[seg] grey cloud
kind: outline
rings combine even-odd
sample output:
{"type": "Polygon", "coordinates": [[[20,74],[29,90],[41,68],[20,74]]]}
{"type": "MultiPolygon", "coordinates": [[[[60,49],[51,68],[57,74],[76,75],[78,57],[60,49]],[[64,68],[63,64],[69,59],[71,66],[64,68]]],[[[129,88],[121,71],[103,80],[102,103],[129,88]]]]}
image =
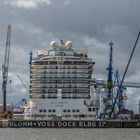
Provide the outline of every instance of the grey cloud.
{"type": "Polygon", "coordinates": [[[4,5],[8,5],[19,8],[28,8],[26,9],[31,8],[36,8],[41,4],[50,5],[51,4],[50,0],[4,0],[3,3],[4,5]]]}
{"type": "MultiPolygon", "coordinates": [[[[44,4],[43,2],[39,4],[36,8],[16,7],[12,5],[8,4],[9,5],[3,4],[3,0],[0,0],[0,49],[3,51],[0,51],[1,58],[0,63],[2,66],[3,61],[5,45],[7,24],[10,23],[12,24],[11,56],[11,61],[13,72],[11,73],[18,73],[25,76],[24,80],[28,83],[29,79],[28,70],[28,65],[29,57],[28,53],[32,50],[35,52],[38,49],[48,49],[49,45],[52,40],[56,40],[58,41],[62,39],[65,41],[70,39],[73,43],[75,49],[84,49],[89,51],[89,56],[93,58],[96,63],[95,66],[94,77],[99,78],[107,78],[107,71],[105,70],[108,65],[108,57],[109,49],[108,44],[111,39],[114,43],[114,52],[113,50],[114,58],[113,64],[114,66],[114,73],[117,68],[122,76],[128,60],[133,45],[140,27],[139,9],[140,1],[138,0],[110,0],[106,1],[100,0],[87,0],[89,1],[81,0],[51,0],[49,5],[44,4]]],[[[139,56],[140,48],[140,43],[139,43],[131,63],[127,76],[126,81],[140,82],[138,77],[140,76],[139,56]]],[[[133,95],[130,95],[130,101],[133,101],[139,98],[138,91],[133,91],[137,94],[133,95]]],[[[16,86],[13,86],[13,94],[17,93],[16,86]]],[[[24,89],[21,85],[19,88],[24,92],[24,89]]],[[[28,95],[25,92],[26,97],[28,95]]]]}

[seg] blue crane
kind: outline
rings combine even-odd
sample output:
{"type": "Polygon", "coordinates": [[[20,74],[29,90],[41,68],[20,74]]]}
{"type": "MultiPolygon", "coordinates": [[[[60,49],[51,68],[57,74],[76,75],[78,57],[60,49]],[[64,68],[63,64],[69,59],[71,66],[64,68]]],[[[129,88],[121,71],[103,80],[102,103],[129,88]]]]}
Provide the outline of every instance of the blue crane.
{"type": "Polygon", "coordinates": [[[124,79],[129,65],[136,46],[140,35],[140,31],[139,33],[136,41],[131,55],[127,66],[122,79],[121,81],[121,78],[120,78],[118,70],[117,70],[115,74],[115,78],[114,81],[112,80],[113,70],[112,61],[113,63],[113,44],[111,41],[109,44],[110,48],[109,59],[109,65],[107,69],[108,73],[108,77],[107,81],[103,80],[95,80],[98,86],[99,85],[106,85],[107,93],[105,102],[105,106],[104,113],[100,115],[103,116],[108,115],[109,117],[110,118],[115,115],[115,110],[114,110],[116,103],[118,107],[118,109],[119,111],[124,109],[124,99],[128,98],[127,97],[124,93],[124,91],[125,91],[127,87],[136,88],[140,88],[140,83],[130,82],[124,82],[124,79]],[[118,87],[118,90],[116,96],[114,95],[113,90],[114,86],[118,87]]]}
{"type": "Polygon", "coordinates": [[[112,107],[113,101],[113,79],[112,81],[113,68],[112,64],[113,60],[113,42],[110,41],[109,45],[110,47],[109,60],[109,64],[107,69],[106,69],[108,72],[107,86],[108,92],[107,90],[106,102],[104,114],[103,114],[105,118],[105,115],[109,114],[112,107]]]}
{"type": "MultiPolygon", "coordinates": [[[[137,44],[139,40],[140,34],[140,30],[136,39],[135,43],[130,56],[125,70],[123,75],[122,80],[120,80],[119,88],[117,89],[119,89],[113,103],[111,111],[109,117],[110,115],[110,119],[114,111],[114,109],[118,99],[122,92],[123,87],[122,86],[123,83],[126,76],[127,71],[129,67],[130,63],[132,59],[132,57],[136,48],[137,44]]],[[[119,108],[119,112],[120,110],[122,108],[119,108]]]]}
{"type": "MultiPolygon", "coordinates": [[[[140,88],[140,83],[134,82],[123,82],[122,85],[123,87],[128,88],[126,87],[131,88],[140,88]]],[[[106,81],[104,80],[97,80],[99,79],[95,80],[98,86],[99,85],[105,85],[106,83],[106,81]]],[[[114,84],[116,87],[118,85],[116,81],[114,84]]]]}

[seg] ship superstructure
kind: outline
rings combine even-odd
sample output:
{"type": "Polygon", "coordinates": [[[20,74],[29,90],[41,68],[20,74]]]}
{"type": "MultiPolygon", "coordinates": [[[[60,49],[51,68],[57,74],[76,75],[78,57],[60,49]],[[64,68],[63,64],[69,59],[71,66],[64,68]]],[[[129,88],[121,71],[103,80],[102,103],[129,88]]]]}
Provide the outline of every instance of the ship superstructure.
{"type": "Polygon", "coordinates": [[[56,41],[52,41],[50,45],[50,49],[48,51],[42,50],[37,51],[37,57],[32,58],[32,53],[30,59],[31,59],[30,66],[30,101],[27,108],[25,110],[25,119],[44,119],[52,120],[50,119],[72,120],[92,120],[96,118],[96,114],[98,110],[98,106],[94,99],[94,95],[92,75],[94,63],[92,59],[88,57],[87,50],[74,50],[72,42],[70,41],[58,43],[56,41]]]}

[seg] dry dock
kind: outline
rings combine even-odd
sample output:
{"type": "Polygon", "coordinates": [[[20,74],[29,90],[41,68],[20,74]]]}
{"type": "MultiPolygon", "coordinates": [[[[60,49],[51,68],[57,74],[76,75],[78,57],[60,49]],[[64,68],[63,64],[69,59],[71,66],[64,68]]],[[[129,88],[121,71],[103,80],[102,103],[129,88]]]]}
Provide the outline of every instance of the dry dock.
{"type": "Polygon", "coordinates": [[[84,129],[91,128],[140,128],[140,121],[130,121],[114,120],[98,121],[53,121],[37,120],[19,121],[5,120],[1,120],[0,123],[0,127],[19,128],[70,128],[86,128],[84,129]]]}

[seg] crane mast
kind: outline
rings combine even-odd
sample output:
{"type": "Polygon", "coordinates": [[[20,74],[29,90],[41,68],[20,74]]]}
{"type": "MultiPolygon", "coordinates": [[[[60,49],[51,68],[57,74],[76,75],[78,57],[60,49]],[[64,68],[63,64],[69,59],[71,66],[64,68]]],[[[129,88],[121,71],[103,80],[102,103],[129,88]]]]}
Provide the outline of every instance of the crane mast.
{"type": "Polygon", "coordinates": [[[113,82],[112,78],[113,72],[113,65],[112,67],[113,59],[113,43],[112,40],[109,44],[110,48],[109,60],[109,64],[107,69],[105,69],[109,72],[108,73],[107,87],[108,87],[107,97],[105,109],[104,118],[105,116],[105,115],[109,114],[110,111],[113,103],[113,82]]]}
{"type": "Polygon", "coordinates": [[[8,75],[9,63],[10,51],[10,47],[11,33],[11,25],[9,24],[7,32],[6,49],[5,47],[5,49],[4,64],[3,62],[2,69],[3,81],[2,85],[3,99],[3,112],[6,112],[6,101],[7,87],[8,75]]]}

